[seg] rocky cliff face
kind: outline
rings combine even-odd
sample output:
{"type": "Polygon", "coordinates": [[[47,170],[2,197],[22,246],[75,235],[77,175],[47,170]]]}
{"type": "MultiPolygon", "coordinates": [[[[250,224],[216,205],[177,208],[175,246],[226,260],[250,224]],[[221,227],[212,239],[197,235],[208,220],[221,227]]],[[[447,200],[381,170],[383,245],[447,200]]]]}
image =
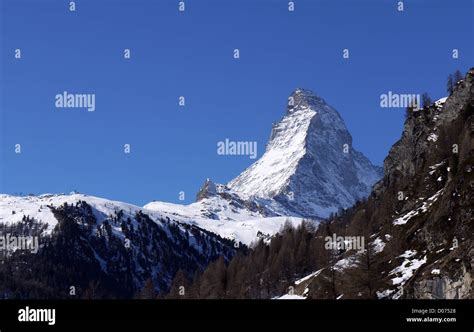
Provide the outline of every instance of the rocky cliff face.
{"type": "MultiPolygon", "coordinates": [[[[473,298],[472,291],[472,268],[473,264],[471,261],[471,267],[469,272],[463,264],[460,270],[456,272],[457,276],[452,279],[447,275],[441,276],[433,276],[430,278],[424,279],[414,282],[411,297],[419,299],[466,299],[473,298]]],[[[469,255],[473,258],[474,254],[472,251],[469,255]]]]}
{"type": "Polygon", "coordinates": [[[273,199],[293,213],[306,217],[324,218],[342,208],[346,208],[368,195],[372,186],[382,175],[382,170],[372,165],[368,159],[352,147],[352,138],[339,114],[321,98],[308,90],[298,89],[290,96],[286,114],[281,121],[273,126],[270,138],[263,156],[236,178],[228,183],[228,187],[247,198],[252,197],[273,199]]]}
{"type": "MultiPolygon", "coordinates": [[[[338,255],[337,262],[325,268],[336,272],[338,295],[344,298],[444,298],[474,298],[474,291],[472,285],[474,261],[474,99],[474,69],[471,69],[449,97],[419,111],[409,110],[402,137],[392,148],[384,163],[384,178],[375,185],[372,193],[367,201],[354,207],[346,214],[334,219],[328,227],[330,233],[365,237],[367,245],[363,254],[348,250],[338,255]]],[[[322,272],[310,285],[312,297],[325,297],[324,285],[329,275],[322,272]]]]}
{"type": "Polygon", "coordinates": [[[444,104],[435,104],[418,112],[412,112],[407,120],[401,140],[392,148],[384,164],[386,174],[380,188],[387,193],[395,191],[398,196],[395,213],[397,218],[392,222],[400,233],[398,240],[408,242],[407,248],[417,248],[420,258],[423,254],[426,258],[426,263],[419,268],[413,279],[408,280],[400,296],[418,298],[466,298],[474,296],[472,288],[474,216],[473,212],[474,192],[474,149],[473,80],[474,70],[470,70],[463,81],[459,81],[452,95],[448,97],[444,104]]]}

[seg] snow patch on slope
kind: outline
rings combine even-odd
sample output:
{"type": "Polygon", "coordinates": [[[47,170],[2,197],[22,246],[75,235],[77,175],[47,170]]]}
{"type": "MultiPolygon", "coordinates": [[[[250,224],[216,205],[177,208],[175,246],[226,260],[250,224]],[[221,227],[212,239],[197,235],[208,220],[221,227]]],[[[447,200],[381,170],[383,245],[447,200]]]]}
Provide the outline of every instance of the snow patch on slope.
{"type": "Polygon", "coordinates": [[[388,275],[397,275],[392,280],[393,285],[404,285],[422,265],[426,263],[427,257],[425,256],[421,259],[414,258],[416,251],[412,250],[408,250],[403,254],[398,257],[406,258],[401,265],[391,271],[388,275]]]}
{"type": "Polygon", "coordinates": [[[436,101],[435,101],[434,105],[438,108],[441,108],[444,104],[448,98],[449,97],[445,97],[441,98],[436,101]]]}
{"type": "Polygon", "coordinates": [[[384,243],[380,237],[377,237],[373,242],[372,244],[373,248],[375,254],[381,253],[385,247],[386,244],[384,243]]]}
{"type": "Polygon", "coordinates": [[[298,285],[307,281],[319,275],[324,269],[325,268],[318,270],[300,279],[295,281],[295,285],[298,285]]]}
{"type": "Polygon", "coordinates": [[[407,213],[403,216],[394,220],[393,223],[395,225],[402,225],[406,224],[409,220],[418,215],[422,213],[425,213],[436,201],[442,193],[444,189],[441,189],[423,203],[422,206],[418,208],[407,213]]]}

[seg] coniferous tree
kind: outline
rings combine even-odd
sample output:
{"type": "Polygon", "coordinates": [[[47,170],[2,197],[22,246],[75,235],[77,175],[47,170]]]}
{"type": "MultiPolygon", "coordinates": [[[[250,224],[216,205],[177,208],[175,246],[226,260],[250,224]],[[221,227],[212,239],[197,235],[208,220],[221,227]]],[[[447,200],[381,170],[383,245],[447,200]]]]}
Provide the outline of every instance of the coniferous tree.
{"type": "Polygon", "coordinates": [[[137,299],[152,299],[156,298],[156,293],[154,284],[152,279],[150,278],[148,278],[145,282],[144,286],[142,289],[136,296],[137,299]]]}
{"type": "Polygon", "coordinates": [[[448,77],[447,84],[447,91],[448,95],[451,95],[453,92],[454,87],[453,86],[453,75],[450,74],[448,77]]]}
{"type": "Polygon", "coordinates": [[[432,100],[428,93],[424,92],[421,97],[422,99],[422,106],[423,108],[427,108],[432,104],[432,100]]]}
{"type": "Polygon", "coordinates": [[[461,72],[458,70],[457,69],[453,75],[453,86],[457,86],[456,85],[459,81],[463,80],[463,76],[461,72]]]}
{"type": "Polygon", "coordinates": [[[100,282],[98,281],[90,281],[88,286],[84,293],[83,298],[88,299],[95,299],[99,298],[98,294],[98,290],[100,286],[100,282]]]}
{"type": "Polygon", "coordinates": [[[200,279],[199,292],[200,296],[204,298],[216,299],[225,298],[226,282],[226,266],[223,257],[220,257],[218,260],[210,264],[208,268],[205,270],[200,279]]]}
{"type": "Polygon", "coordinates": [[[191,291],[188,278],[186,274],[183,270],[179,270],[173,279],[167,298],[178,299],[187,299],[191,297],[191,291]]]}

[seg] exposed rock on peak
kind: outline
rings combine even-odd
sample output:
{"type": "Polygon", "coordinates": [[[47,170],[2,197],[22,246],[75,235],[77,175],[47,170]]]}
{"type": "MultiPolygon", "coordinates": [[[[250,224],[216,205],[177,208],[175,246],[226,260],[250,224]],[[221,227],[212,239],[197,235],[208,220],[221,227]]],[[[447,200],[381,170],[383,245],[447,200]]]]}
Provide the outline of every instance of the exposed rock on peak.
{"type": "Polygon", "coordinates": [[[217,193],[217,191],[216,184],[213,182],[208,178],[207,178],[203,186],[199,191],[196,198],[196,201],[199,201],[205,198],[208,198],[216,195],[217,193]]]}

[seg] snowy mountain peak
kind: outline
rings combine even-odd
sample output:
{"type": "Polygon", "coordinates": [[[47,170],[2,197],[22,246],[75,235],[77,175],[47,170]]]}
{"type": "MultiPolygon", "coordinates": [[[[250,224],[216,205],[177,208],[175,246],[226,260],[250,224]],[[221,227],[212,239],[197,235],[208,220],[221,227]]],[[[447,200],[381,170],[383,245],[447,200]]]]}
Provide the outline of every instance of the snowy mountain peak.
{"type": "Polygon", "coordinates": [[[327,103],[323,99],[316,95],[313,91],[301,88],[296,88],[293,92],[288,98],[287,113],[288,114],[301,110],[308,110],[308,109],[321,107],[327,103]]]}
{"type": "Polygon", "coordinates": [[[264,155],[236,178],[228,183],[229,188],[245,197],[258,197],[275,200],[297,215],[308,217],[326,217],[332,212],[351,206],[358,200],[367,196],[372,186],[382,175],[381,168],[373,166],[365,156],[352,148],[352,138],[338,112],[310,90],[297,89],[289,96],[287,113],[278,123],[274,124],[264,155]]]}

